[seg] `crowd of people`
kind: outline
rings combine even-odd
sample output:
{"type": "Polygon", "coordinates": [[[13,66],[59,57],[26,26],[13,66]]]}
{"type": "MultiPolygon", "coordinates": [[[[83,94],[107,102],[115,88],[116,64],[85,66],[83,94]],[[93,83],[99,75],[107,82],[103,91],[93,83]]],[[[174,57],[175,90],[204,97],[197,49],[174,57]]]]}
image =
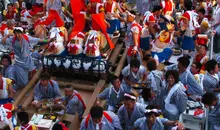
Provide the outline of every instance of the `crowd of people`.
{"type": "MultiPolygon", "coordinates": [[[[0,127],[2,129],[9,125],[8,129],[35,130],[36,126],[28,124],[29,120],[28,113],[24,112],[18,112],[17,117],[19,121],[16,127],[12,112],[20,107],[11,105],[14,101],[13,97],[19,89],[23,89],[28,83],[38,69],[42,67],[42,57],[47,54],[52,55],[63,56],[72,55],[78,57],[89,57],[95,59],[100,59],[106,56],[103,50],[107,45],[110,49],[114,49],[114,43],[110,40],[115,37],[121,36],[127,49],[127,64],[121,72],[122,79],[111,74],[108,79],[110,83],[97,97],[96,101],[87,116],[83,117],[86,107],[84,100],[71,84],[65,86],[64,91],[65,95],[61,95],[59,84],[54,80],[52,80],[50,74],[46,73],[41,74],[39,82],[35,85],[34,92],[34,99],[31,104],[38,110],[47,109],[51,106],[44,105],[46,101],[53,100],[53,108],[62,110],[56,113],[60,115],[69,114],[74,115],[78,112],[79,120],[81,121],[80,130],[164,130],[185,129],[184,124],[179,121],[181,115],[186,111],[188,99],[200,102],[206,107],[210,109],[208,116],[208,122],[209,130],[220,130],[220,105],[219,101],[220,93],[220,85],[219,58],[217,53],[220,51],[220,0],[215,1],[207,0],[182,0],[178,1],[168,0],[127,0],[37,0],[34,2],[19,0],[10,1],[1,15],[2,19],[0,27],[0,47],[1,51],[8,50],[9,54],[5,54],[1,56],[0,78],[0,123],[4,123],[0,127]],[[45,50],[35,50],[36,46],[47,46],[45,50]],[[171,60],[175,55],[179,55],[176,61],[171,60]],[[102,100],[108,101],[103,107],[102,100]],[[104,40],[108,44],[103,43],[104,40]]],[[[63,123],[59,122],[53,126],[53,130],[64,130],[68,129],[63,123]]]]}

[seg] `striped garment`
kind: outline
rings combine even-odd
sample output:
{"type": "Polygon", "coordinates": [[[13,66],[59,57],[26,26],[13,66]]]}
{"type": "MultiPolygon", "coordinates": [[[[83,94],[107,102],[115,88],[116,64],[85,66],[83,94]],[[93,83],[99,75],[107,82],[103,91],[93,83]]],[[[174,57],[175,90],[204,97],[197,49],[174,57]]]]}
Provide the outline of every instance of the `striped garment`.
{"type": "MultiPolygon", "coordinates": [[[[212,91],[216,88],[219,88],[219,76],[217,74],[214,76],[207,72],[204,76],[203,82],[204,90],[208,92],[214,92],[212,91]]],[[[215,94],[217,94],[216,92],[215,94]]]]}
{"type": "Polygon", "coordinates": [[[215,106],[213,110],[209,113],[209,118],[208,119],[210,126],[210,130],[219,130],[220,128],[220,99],[217,105],[218,106],[215,106]]]}

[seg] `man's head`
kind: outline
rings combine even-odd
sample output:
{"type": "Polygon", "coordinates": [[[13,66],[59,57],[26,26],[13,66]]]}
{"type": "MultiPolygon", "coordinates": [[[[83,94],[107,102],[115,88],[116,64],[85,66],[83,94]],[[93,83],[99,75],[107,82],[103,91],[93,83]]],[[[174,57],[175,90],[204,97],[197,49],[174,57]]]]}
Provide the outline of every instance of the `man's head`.
{"type": "Polygon", "coordinates": [[[10,20],[8,22],[7,20],[7,24],[6,22],[8,28],[11,29],[15,28],[14,27],[14,22],[10,20]]]}
{"type": "Polygon", "coordinates": [[[13,11],[13,4],[11,3],[10,2],[7,6],[7,8],[9,12],[13,11]]]}
{"type": "Polygon", "coordinates": [[[148,60],[147,63],[147,67],[148,71],[152,71],[157,69],[157,64],[155,59],[153,58],[152,58],[148,60]]]}
{"type": "Polygon", "coordinates": [[[202,55],[205,55],[208,49],[207,45],[203,44],[199,46],[199,52],[198,53],[202,55]]]}
{"type": "Polygon", "coordinates": [[[3,56],[2,54],[1,61],[2,65],[5,67],[6,67],[12,64],[12,63],[10,55],[6,54],[4,54],[3,56]]]}
{"type": "Polygon", "coordinates": [[[48,84],[51,77],[50,76],[48,73],[43,73],[40,78],[40,82],[41,86],[48,87],[48,84]]]}
{"type": "Polygon", "coordinates": [[[204,10],[206,9],[202,8],[198,10],[198,17],[199,19],[203,19],[206,11],[204,10]]]}
{"type": "Polygon", "coordinates": [[[218,67],[217,61],[213,59],[211,60],[210,60],[206,63],[205,67],[207,71],[211,74],[219,73],[218,72],[219,68],[218,67]]]}
{"type": "Polygon", "coordinates": [[[112,85],[113,85],[116,90],[119,90],[120,88],[121,83],[119,77],[113,75],[113,77],[112,75],[110,81],[112,85]]]}
{"type": "Polygon", "coordinates": [[[193,6],[192,8],[192,1],[190,0],[184,0],[184,6],[186,9],[187,10],[192,10],[193,6]]]}
{"type": "Polygon", "coordinates": [[[17,112],[17,116],[19,120],[19,121],[22,125],[27,124],[28,124],[29,120],[29,117],[27,112],[19,112],[18,114],[17,112]]]}
{"type": "Polygon", "coordinates": [[[134,11],[128,11],[127,14],[127,21],[128,23],[132,23],[134,21],[136,16],[136,12],[134,11]]]}
{"type": "Polygon", "coordinates": [[[95,124],[99,124],[101,122],[103,114],[103,108],[100,106],[93,106],[90,111],[90,113],[92,120],[95,124]]]}
{"type": "Polygon", "coordinates": [[[205,93],[202,97],[202,103],[205,104],[206,107],[216,106],[218,101],[218,98],[212,93],[205,93]]]}
{"type": "Polygon", "coordinates": [[[162,10],[162,6],[159,5],[155,5],[152,11],[152,13],[158,17],[161,15],[162,10]]]}
{"type": "Polygon", "coordinates": [[[140,61],[136,58],[133,58],[130,62],[130,66],[131,70],[133,73],[137,73],[139,70],[140,65],[140,61]]]}
{"type": "Polygon", "coordinates": [[[19,27],[16,27],[13,32],[18,40],[22,40],[23,28],[19,27]]]}
{"type": "Polygon", "coordinates": [[[150,105],[146,107],[146,110],[145,115],[147,118],[147,122],[151,124],[154,124],[156,119],[157,116],[158,118],[160,111],[161,110],[157,110],[155,106],[152,106],[150,105]]]}
{"type": "Polygon", "coordinates": [[[145,89],[144,87],[141,93],[142,98],[143,96],[144,101],[148,102],[152,100],[154,97],[155,99],[155,94],[153,90],[152,92],[152,89],[146,87],[145,89]]]}
{"type": "Polygon", "coordinates": [[[202,67],[202,64],[199,62],[193,62],[191,66],[191,70],[190,68],[192,74],[198,74],[200,71],[202,67]]]}
{"type": "Polygon", "coordinates": [[[178,60],[178,69],[181,70],[187,69],[188,65],[189,67],[190,62],[189,58],[184,56],[182,58],[181,56],[178,60]]]}
{"type": "Polygon", "coordinates": [[[73,92],[73,90],[74,90],[72,85],[68,84],[69,85],[66,85],[64,90],[66,98],[67,97],[72,96],[73,92]]]}
{"type": "Polygon", "coordinates": [[[125,93],[124,96],[124,105],[127,110],[127,111],[132,112],[135,106],[136,100],[136,96],[134,94],[130,93],[131,94],[125,93]]]}

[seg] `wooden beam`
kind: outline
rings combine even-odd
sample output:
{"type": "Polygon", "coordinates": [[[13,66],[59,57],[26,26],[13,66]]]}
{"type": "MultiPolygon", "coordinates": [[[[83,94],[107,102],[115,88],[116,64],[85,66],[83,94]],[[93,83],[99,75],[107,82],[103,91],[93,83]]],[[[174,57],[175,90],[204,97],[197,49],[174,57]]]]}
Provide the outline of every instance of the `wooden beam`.
{"type": "Polygon", "coordinates": [[[123,69],[126,59],[127,53],[127,48],[124,52],[122,57],[121,58],[115,71],[115,74],[114,75],[119,77],[121,73],[122,68],[123,69]]]}
{"type": "Polygon", "coordinates": [[[71,84],[75,90],[76,89],[88,91],[94,91],[96,86],[82,84],[76,83],[73,81],[65,81],[59,80],[57,81],[59,86],[61,87],[65,87],[66,85],[71,84]]]}
{"type": "MultiPolygon", "coordinates": [[[[65,114],[62,118],[62,120],[69,121],[67,122],[72,122],[74,119],[76,115],[65,114]]],[[[77,116],[78,118],[78,113],[77,116]]]]}
{"type": "Polygon", "coordinates": [[[106,81],[104,80],[99,80],[99,81],[91,97],[90,98],[90,99],[86,107],[86,109],[83,115],[83,117],[87,116],[89,114],[90,110],[94,104],[96,100],[97,95],[102,91],[106,83],[106,81]]]}
{"type": "Polygon", "coordinates": [[[18,96],[13,104],[16,106],[20,105],[19,104],[28,92],[31,88],[33,88],[34,85],[38,80],[42,71],[43,71],[43,68],[40,68],[29,82],[18,96]]]}

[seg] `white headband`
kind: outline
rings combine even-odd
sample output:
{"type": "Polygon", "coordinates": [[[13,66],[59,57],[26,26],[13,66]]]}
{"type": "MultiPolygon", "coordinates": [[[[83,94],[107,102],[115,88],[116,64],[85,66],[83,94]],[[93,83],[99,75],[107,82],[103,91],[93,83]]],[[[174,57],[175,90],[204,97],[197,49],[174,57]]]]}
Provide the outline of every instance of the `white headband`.
{"type": "Polygon", "coordinates": [[[125,93],[124,96],[128,97],[134,100],[136,100],[136,97],[132,95],[125,93]]]}
{"type": "Polygon", "coordinates": [[[19,31],[23,32],[23,28],[21,27],[14,27],[14,31],[16,29],[17,30],[21,30],[19,31]]]}
{"type": "Polygon", "coordinates": [[[154,109],[148,109],[144,111],[146,112],[144,113],[151,113],[149,112],[160,113],[161,111],[162,110],[154,109]]]}
{"type": "Polygon", "coordinates": [[[135,15],[130,13],[131,12],[127,11],[125,12],[129,14],[127,15],[129,15],[134,18],[135,18],[135,15]]]}

